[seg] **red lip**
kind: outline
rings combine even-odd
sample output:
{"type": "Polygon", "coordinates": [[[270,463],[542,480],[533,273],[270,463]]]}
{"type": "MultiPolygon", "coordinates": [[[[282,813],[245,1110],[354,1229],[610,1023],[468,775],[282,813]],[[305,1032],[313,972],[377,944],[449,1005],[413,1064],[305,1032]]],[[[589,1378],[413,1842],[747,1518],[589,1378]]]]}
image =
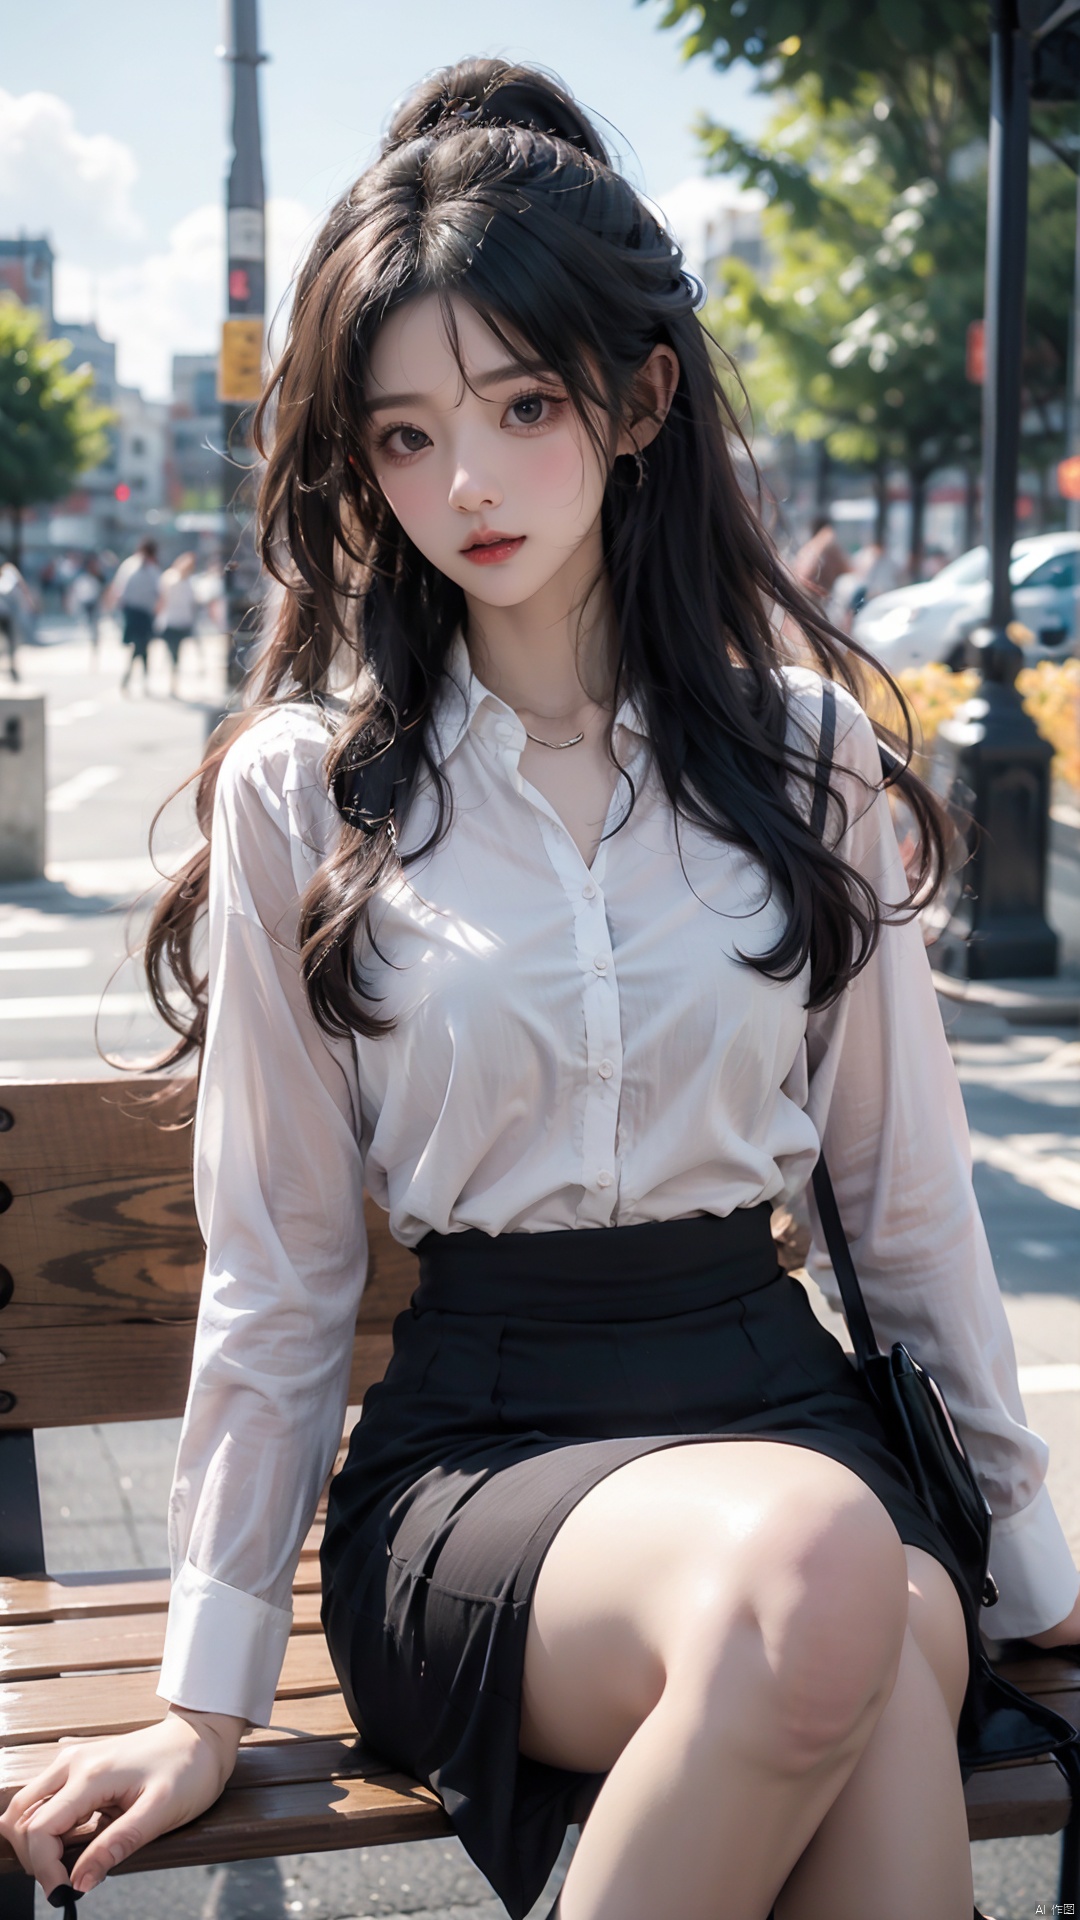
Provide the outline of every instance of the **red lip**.
{"type": "Polygon", "coordinates": [[[488,530],[475,536],[468,546],[462,550],[463,556],[476,564],[495,564],[511,557],[523,546],[524,536],[509,536],[495,530],[488,530]]]}

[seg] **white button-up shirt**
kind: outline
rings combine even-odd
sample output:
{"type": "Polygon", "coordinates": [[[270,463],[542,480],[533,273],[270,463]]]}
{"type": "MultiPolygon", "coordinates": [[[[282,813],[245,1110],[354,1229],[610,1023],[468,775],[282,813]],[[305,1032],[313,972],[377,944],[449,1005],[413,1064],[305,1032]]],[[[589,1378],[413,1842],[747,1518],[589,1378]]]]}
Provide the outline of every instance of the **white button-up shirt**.
{"type": "MultiPolygon", "coordinates": [[[[386,1038],[329,1041],[312,1020],[297,967],[296,901],[341,830],[323,775],[328,730],[316,708],[285,705],[241,735],[222,766],[214,822],[209,915],[210,1014],[196,1129],[196,1197],[207,1248],[206,1277],[170,1515],[175,1574],[160,1692],[185,1706],[267,1720],[289,1630],[292,1573],[342,1430],[355,1314],[365,1278],[364,1183],[408,1246],[427,1233],[587,1230],[786,1201],[804,1189],[822,1140],[880,1344],[902,1337],[941,1381],[996,1515],[993,1564],[1002,1595],[992,1630],[1007,1636],[1045,1629],[1070,1612],[1079,1580],[1045,1488],[1046,1446],[1026,1427],[1008,1328],[973,1192],[964,1112],[917,925],[887,923],[874,958],[830,1009],[806,1016],[806,976],[778,983],[739,961],[774,945],[784,913],[749,854],[673,818],[633,707],[616,716],[615,751],[624,770],[591,869],[551,805],[520,773],[525,731],[517,715],[473,677],[459,640],[432,720],[432,746],[453,791],[453,825],[438,847],[382,887],[358,961],[395,1028],[386,1038]]],[[[893,903],[907,894],[870,725],[854,702],[840,692],[836,778],[851,810],[840,851],[893,903]]],[[[792,724],[813,751],[822,701],[816,675],[791,669],[792,724]]],[[[422,846],[435,814],[426,787],[411,806],[402,846],[422,846]]]]}

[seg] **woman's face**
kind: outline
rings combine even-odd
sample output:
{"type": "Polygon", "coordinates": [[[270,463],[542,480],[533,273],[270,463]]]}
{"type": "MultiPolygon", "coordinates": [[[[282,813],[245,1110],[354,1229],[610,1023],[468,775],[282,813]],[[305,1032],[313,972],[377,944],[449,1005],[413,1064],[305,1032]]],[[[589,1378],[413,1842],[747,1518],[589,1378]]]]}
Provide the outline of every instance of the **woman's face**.
{"type": "Polygon", "coordinates": [[[578,555],[600,566],[600,515],[607,469],[556,376],[522,369],[466,301],[453,300],[464,377],[447,338],[438,299],[426,295],[399,308],[379,330],[371,355],[366,393],[371,412],[368,452],[378,484],[400,525],[423,555],[472,599],[491,606],[516,607],[539,593],[578,555]]]}

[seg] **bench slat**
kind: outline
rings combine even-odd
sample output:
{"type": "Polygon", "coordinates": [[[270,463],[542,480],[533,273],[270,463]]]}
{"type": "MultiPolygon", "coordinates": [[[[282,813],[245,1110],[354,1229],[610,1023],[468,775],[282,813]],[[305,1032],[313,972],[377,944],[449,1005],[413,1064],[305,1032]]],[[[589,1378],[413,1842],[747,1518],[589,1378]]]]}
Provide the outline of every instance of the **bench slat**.
{"type": "MultiPolygon", "coordinates": [[[[160,1719],[164,1707],[155,1692],[157,1668],[150,1670],[102,1674],[90,1673],[0,1685],[0,1739],[11,1744],[48,1742],[68,1735],[80,1737],[107,1732],[120,1732],[160,1719]]],[[[323,1636],[303,1633],[289,1642],[277,1691],[279,1710],[289,1725],[292,1700],[338,1690],[338,1684],[323,1636]]],[[[333,1731],[347,1731],[349,1718],[345,1714],[345,1725],[333,1731]]]]}
{"type": "MultiPolygon", "coordinates": [[[[0,1578],[0,1632],[11,1626],[34,1625],[52,1620],[120,1617],[166,1611],[168,1605],[170,1584],[167,1573],[148,1576],[117,1574],[101,1580],[91,1577],[70,1576],[53,1579],[30,1579],[0,1578]]],[[[294,1597],[320,1591],[319,1544],[322,1528],[317,1526],[308,1536],[293,1581],[294,1597]]]]}
{"type": "Polygon", "coordinates": [[[227,1790],[213,1808],[190,1825],[153,1842],[127,1865],[128,1872],[265,1857],[268,1834],[272,1832],[275,1854],[318,1852],[449,1835],[453,1828],[436,1796],[427,1788],[400,1772],[376,1780],[341,1780],[227,1790]]]}
{"type": "MultiPolygon", "coordinates": [[[[300,1738],[278,1735],[273,1744],[254,1744],[250,1735],[242,1742],[229,1786],[235,1788],[342,1778],[377,1779],[398,1770],[394,1763],[366,1747],[354,1731],[352,1738],[300,1738]]],[[[58,1743],[0,1750],[0,1811],[17,1790],[49,1766],[63,1750],[58,1743]]]]}
{"type": "MultiPolygon", "coordinates": [[[[4,1391],[13,1396],[14,1404],[0,1416],[0,1428],[44,1428],[175,1417],[184,1412],[194,1336],[194,1321],[139,1324],[5,1326],[0,1313],[0,1344],[6,1359],[0,1370],[4,1391]]],[[[350,1404],[359,1404],[370,1386],[381,1380],[391,1357],[392,1341],[389,1326],[358,1331],[354,1346],[349,1392],[350,1404]]],[[[0,1260],[5,1250],[0,1230],[0,1260]]]]}
{"type": "Polygon", "coordinates": [[[1067,1824],[1070,1811],[1070,1799],[1067,1786],[1056,1766],[1044,1760],[1024,1765],[997,1768],[973,1774],[966,1783],[965,1792],[970,1839],[979,1840],[1058,1832],[1067,1824]]]}
{"type": "Polygon", "coordinates": [[[5,1084],[0,1099],[15,1123],[2,1135],[2,1162],[4,1171],[51,1170],[60,1184],[111,1177],[118,1167],[138,1168],[145,1173],[181,1171],[191,1163],[190,1119],[194,1103],[195,1078],[152,1074],[125,1083],[114,1078],[73,1082],[23,1081],[5,1084]]]}
{"type": "MultiPolygon", "coordinates": [[[[265,1857],[268,1833],[273,1832],[275,1851],[285,1854],[339,1849],[448,1835],[453,1830],[435,1794],[403,1774],[388,1773],[376,1780],[347,1778],[227,1789],[215,1805],[197,1820],[148,1844],[118,1872],[139,1872],[265,1857]]],[[[1,1847],[0,1872],[15,1865],[9,1849],[1,1847]]],[[[69,1869],[81,1848],[76,1844],[64,1852],[69,1869]]]]}
{"type": "MultiPolygon", "coordinates": [[[[161,1611],[152,1614],[124,1615],[87,1619],[76,1618],[23,1626],[6,1626],[0,1636],[0,1682],[12,1683],[70,1673],[126,1669],[160,1664],[165,1637],[165,1615],[161,1611]]],[[[298,1635],[321,1632],[319,1593],[307,1593],[295,1597],[292,1632],[298,1635]]]]}

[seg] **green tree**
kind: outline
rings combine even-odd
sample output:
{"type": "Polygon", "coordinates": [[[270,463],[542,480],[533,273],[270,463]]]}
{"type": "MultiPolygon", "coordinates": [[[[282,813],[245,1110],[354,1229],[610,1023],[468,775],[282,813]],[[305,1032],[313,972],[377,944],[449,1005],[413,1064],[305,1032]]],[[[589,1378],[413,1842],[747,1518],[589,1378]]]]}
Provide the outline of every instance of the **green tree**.
{"type": "Polygon", "coordinates": [[[46,339],[40,315],[11,298],[0,299],[0,504],[11,516],[13,558],[20,562],[22,517],[27,508],[59,499],[70,491],[78,475],[100,463],[108,450],[104,429],[113,416],[92,401],[93,374],[89,368],[68,369],[69,341],[46,339]]]}
{"type": "Polygon", "coordinates": [[[888,116],[864,88],[855,103],[826,102],[816,82],[808,79],[782,104],[760,147],[753,148],[716,128],[707,136],[713,162],[766,192],[767,269],[759,278],[733,262],[726,292],[712,318],[726,345],[731,327],[752,351],[746,367],[749,391],[771,431],[822,443],[834,458],[870,468],[883,503],[886,467],[898,463],[908,474],[913,506],[910,560],[917,573],[922,555],[924,499],[930,474],[947,462],[972,463],[979,430],[980,394],[965,378],[966,326],[982,312],[983,184],[976,176],[904,179],[908,166],[898,164],[900,143],[887,137],[888,116]]]}
{"type": "MultiPolygon", "coordinates": [[[[932,170],[941,148],[937,130],[920,145],[913,125],[896,134],[890,107],[866,82],[852,102],[826,102],[816,81],[806,78],[783,102],[759,146],[714,127],[704,136],[712,164],[765,192],[768,268],[761,278],[731,262],[727,292],[712,315],[719,339],[749,348],[747,383],[771,430],[822,443],[833,457],[871,468],[883,500],[886,467],[898,463],[908,475],[913,505],[910,565],[919,571],[927,483],[936,468],[956,464],[965,468],[972,502],[980,431],[981,391],[966,378],[967,329],[982,314],[986,186],[982,150],[968,129],[940,178],[932,170]]],[[[1066,376],[1076,184],[1071,172],[1046,155],[1032,171],[1028,321],[1025,360],[1025,454],[1042,474],[1059,435],[1066,376]]]]}

